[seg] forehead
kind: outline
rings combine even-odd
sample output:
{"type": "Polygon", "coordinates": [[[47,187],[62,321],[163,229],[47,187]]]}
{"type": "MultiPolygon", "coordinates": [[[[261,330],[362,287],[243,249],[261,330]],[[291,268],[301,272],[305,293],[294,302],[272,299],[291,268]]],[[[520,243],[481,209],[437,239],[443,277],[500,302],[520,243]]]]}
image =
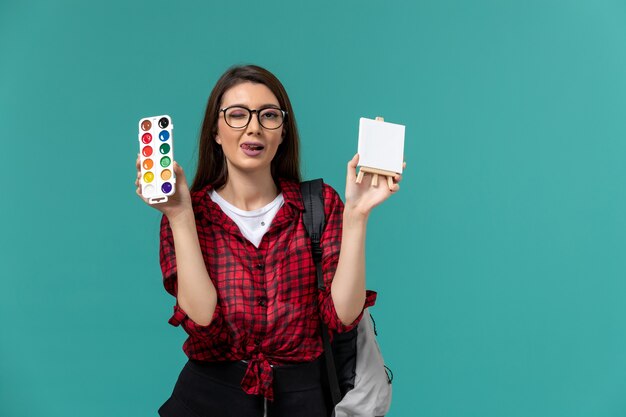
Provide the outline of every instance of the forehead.
{"type": "Polygon", "coordinates": [[[258,83],[246,82],[236,85],[225,91],[222,100],[222,106],[225,107],[238,104],[244,105],[251,108],[256,108],[260,106],[269,104],[278,106],[279,104],[278,99],[266,85],[258,83]]]}

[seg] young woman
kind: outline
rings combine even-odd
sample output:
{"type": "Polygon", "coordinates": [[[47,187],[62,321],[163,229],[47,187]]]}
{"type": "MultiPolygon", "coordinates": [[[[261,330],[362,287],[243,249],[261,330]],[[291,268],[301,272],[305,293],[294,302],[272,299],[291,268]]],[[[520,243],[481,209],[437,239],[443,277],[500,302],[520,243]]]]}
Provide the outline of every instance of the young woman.
{"type": "MultiPolygon", "coordinates": [[[[284,88],[275,76],[263,68],[250,65],[231,68],[219,79],[209,98],[200,136],[198,169],[190,190],[182,168],[175,163],[176,193],[165,203],[151,206],[162,212],[160,259],[166,290],[177,298],[170,324],[182,326],[189,336],[183,348],[189,359],[179,377],[172,395],[159,411],[161,416],[257,416],[322,417],[328,415],[320,378],[320,359],[323,352],[319,323],[323,319],[331,332],[345,332],[357,326],[364,308],[375,303],[376,294],[365,289],[365,239],[368,217],[372,209],[399,189],[400,176],[396,176],[391,190],[383,180],[373,187],[368,177],[360,184],[355,183],[358,154],[347,164],[345,207],[337,193],[329,185],[324,186],[326,226],[321,238],[323,271],[327,290],[321,293],[317,288],[309,240],[302,222],[303,205],[300,192],[299,140],[294,113],[284,88]]],[[[138,159],[137,193],[140,197],[138,159]]]]}

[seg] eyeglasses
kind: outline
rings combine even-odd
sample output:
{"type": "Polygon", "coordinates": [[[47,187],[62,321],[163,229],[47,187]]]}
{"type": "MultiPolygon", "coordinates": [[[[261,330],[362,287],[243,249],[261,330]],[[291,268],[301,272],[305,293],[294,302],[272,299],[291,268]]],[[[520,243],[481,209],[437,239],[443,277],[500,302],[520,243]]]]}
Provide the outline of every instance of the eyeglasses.
{"type": "Polygon", "coordinates": [[[272,130],[280,128],[282,126],[287,115],[287,112],[278,108],[273,107],[269,107],[253,110],[239,106],[233,106],[219,110],[224,113],[224,119],[228,126],[237,129],[239,129],[247,127],[252,117],[252,113],[256,113],[258,122],[263,128],[272,130]]]}

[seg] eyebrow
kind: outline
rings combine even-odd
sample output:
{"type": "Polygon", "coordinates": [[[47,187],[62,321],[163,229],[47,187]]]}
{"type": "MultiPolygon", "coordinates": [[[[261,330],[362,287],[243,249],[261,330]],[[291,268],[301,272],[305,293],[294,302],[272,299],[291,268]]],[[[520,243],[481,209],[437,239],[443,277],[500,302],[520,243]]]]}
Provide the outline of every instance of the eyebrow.
{"type": "MultiPolygon", "coordinates": [[[[264,104],[258,107],[258,109],[269,108],[275,108],[280,109],[280,105],[276,104],[271,104],[267,103],[269,104],[264,104]]],[[[243,107],[249,109],[250,109],[247,105],[238,103],[235,103],[237,104],[226,105],[221,108],[236,107],[243,107]]]]}

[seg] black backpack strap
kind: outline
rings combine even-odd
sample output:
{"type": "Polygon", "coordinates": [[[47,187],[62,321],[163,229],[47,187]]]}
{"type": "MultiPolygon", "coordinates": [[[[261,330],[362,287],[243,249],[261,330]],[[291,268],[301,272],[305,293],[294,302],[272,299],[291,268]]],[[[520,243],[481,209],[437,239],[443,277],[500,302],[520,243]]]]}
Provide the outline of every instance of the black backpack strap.
{"type": "Polygon", "coordinates": [[[323,179],[315,179],[317,180],[306,181],[301,183],[301,188],[304,206],[303,219],[304,224],[311,241],[313,259],[316,265],[317,275],[317,283],[320,290],[325,288],[321,267],[321,259],[322,253],[320,245],[320,241],[325,225],[325,217],[323,197],[323,179]]]}
{"type": "MultiPolygon", "coordinates": [[[[325,224],[325,218],[323,194],[323,179],[315,179],[317,180],[306,181],[301,183],[301,189],[304,205],[303,222],[311,241],[313,259],[316,267],[318,289],[324,290],[325,288],[322,271],[322,252],[320,244],[321,237],[325,224]]],[[[322,337],[323,341],[327,371],[333,404],[336,405],[342,398],[333,354],[330,342],[328,328],[324,322],[320,319],[322,337]]]]}

